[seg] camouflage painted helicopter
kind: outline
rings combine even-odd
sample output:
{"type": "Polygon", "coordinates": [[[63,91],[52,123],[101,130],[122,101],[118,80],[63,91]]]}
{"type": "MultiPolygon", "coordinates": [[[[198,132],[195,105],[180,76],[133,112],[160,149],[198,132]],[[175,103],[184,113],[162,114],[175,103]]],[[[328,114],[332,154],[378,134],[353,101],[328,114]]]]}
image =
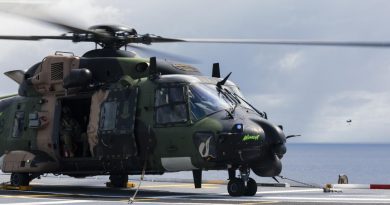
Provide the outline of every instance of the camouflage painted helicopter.
{"type": "Polygon", "coordinates": [[[281,126],[273,124],[267,120],[267,114],[258,110],[245,100],[238,87],[228,79],[231,74],[221,79],[218,63],[214,64],[211,77],[202,75],[199,70],[189,65],[159,60],[153,57],[149,59],[142,58],[131,52],[119,49],[136,43],[145,44],[175,42],[232,43],[366,46],[383,46],[368,42],[340,42],[212,39],[182,39],[168,38],[147,34],[141,35],[134,29],[121,26],[105,25],[94,26],[88,29],[82,29],[58,22],[48,22],[66,29],[71,32],[58,36],[0,36],[2,40],[34,40],[49,39],[96,43],[102,48],[89,51],[79,58],[70,53],[57,52],[53,55],[48,56],[25,71],[19,70],[9,71],[4,73],[20,85],[17,95],[1,97],[0,106],[0,169],[6,173],[11,173],[11,185],[28,185],[30,181],[45,173],[62,174],[74,177],[83,177],[97,175],[110,175],[111,184],[116,187],[126,187],[128,175],[149,174],[161,174],[165,172],[192,171],[195,188],[201,188],[203,170],[228,170],[229,181],[227,188],[231,196],[251,196],[256,194],[257,188],[256,181],[249,177],[250,169],[257,175],[265,177],[278,176],[282,169],[281,159],[286,152],[286,137],[281,126]]]}

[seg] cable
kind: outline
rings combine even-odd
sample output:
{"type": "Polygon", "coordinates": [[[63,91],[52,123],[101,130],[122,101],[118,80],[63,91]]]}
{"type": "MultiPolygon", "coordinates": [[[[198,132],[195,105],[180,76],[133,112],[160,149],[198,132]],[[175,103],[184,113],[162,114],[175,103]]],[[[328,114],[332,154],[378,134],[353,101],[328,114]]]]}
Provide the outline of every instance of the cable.
{"type": "Polygon", "coordinates": [[[146,158],[144,165],[140,179],[138,186],[133,196],[134,197],[130,197],[128,203],[129,204],[133,204],[135,200],[135,198],[138,192],[142,182],[144,179],[145,172],[146,170],[147,160],[146,158]]]}
{"type": "Polygon", "coordinates": [[[279,177],[282,179],[283,179],[295,182],[301,184],[305,185],[309,187],[316,188],[324,188],[318,185],[314,185],[306,183],[296,180],[292,179],[282,176],[276,176],[279,177]]]}

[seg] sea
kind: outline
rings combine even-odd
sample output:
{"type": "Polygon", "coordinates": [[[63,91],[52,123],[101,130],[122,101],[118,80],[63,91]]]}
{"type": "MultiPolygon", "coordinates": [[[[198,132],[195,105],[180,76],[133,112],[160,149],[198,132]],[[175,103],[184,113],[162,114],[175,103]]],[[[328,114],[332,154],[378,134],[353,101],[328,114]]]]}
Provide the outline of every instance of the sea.
{"type": "MultiPolygon", "coordinates": [[[[390,144],[298,144],[293,144],[287,144],[287,152],[282,160],[283,168],[280,175],[290,180],[284,180],[278,177],[276,178],[281,182],[288,183],[293,186],[305,186],[309,185],[316,186],[322,186],[329,183],[337,183],[339,175],[347,175],[349,183],[362,184],[390,184],[390,144]]],[[[161,176],[148,176],[145,178],[154,179],[192,179],[192,172],[178,172],[176,173],[166,173],[161,176]]],[[[203,180],[225,180],[229,177],[227,171],[203,171],[203,180]]],[[[273,178],[265,177],[259,177],[252,173],[251,177],[255,179],[258,183],[267,183],[274,182],[273,178]]]]}

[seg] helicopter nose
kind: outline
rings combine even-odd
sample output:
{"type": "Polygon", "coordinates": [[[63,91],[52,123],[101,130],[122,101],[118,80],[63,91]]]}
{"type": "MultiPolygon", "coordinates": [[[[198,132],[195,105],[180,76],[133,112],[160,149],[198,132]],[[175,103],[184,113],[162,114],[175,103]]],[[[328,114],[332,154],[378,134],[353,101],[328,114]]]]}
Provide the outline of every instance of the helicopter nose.
{"type": "Polygon", "coordinates": [[[286,141],[286,138],[284,133],[280,127],[275,125],[264,119],[255,119],[257,120],[252,120],[254,121],[264,130],[265,136],[265,145],[269,148],[272,153],[277,155],[281,159],[285,153],[286,153],[287,149],[285,145],[286,141]]]}
{"type": "Polygon", "coordinates": [[[285,145],[285,143],[282,143],[274,145],[273,150],[273,152],[277,155],[279,159],[283,158],[284,154],[286,153],[287,149],[285,145]]]}
{"type": "Polygon", "coordinates": [[[275,125],[264,119],[257,119],[253,121],[257,124],[263,129],[265,134],[264,143],[264,147],[262,151],[262,156],[257,163],[251,167],[255,174],[266,177],[279,175],[282,169],[282,164],[280,160],[283,156],[286,153],[287,149],[285,145],[286,139],[285,135],[281,128],[275,125]]]}
{"type": "Polygon", "coordinates": [[[251,167],[252,171],[257,175],[263,177],[272,177],[277,176],[281,173],[282,169],[282,164],[280,159],[275,155],[264,158],[263,158],[260,163],[251,167]]]}

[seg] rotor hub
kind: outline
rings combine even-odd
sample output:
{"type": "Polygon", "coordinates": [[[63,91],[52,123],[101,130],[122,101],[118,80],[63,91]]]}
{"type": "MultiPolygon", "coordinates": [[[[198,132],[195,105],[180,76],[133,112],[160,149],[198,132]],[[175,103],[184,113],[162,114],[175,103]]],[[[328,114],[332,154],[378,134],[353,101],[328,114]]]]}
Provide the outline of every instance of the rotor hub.
{"type": "Polygon", "coordinates": [[[90,27],[87,29],[94,32],[103,33],[105,32],[113,36],[119,37],[124,36],[137,36],[137,31],[133,28],[128,27],[124,26],[116,25],[95,25],[90,27]]]}

